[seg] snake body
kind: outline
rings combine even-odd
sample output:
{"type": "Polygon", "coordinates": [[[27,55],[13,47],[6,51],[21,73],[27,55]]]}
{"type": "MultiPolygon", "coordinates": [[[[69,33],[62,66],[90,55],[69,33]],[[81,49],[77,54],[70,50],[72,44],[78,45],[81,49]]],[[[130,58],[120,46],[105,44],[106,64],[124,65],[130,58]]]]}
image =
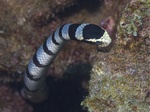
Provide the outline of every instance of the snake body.
{"type": "Polygon", "coordinates": [[[33,102],[38,103],[44,101],[47,97],[49,92],[48,89],[45,79],[46,79],[46,73],[49,66],[55,58],[59,52],[68,40],[74,40],[86,42],[90,43],[97,44],[102,47],[106,47],[111,43],[111,39],[106,31],[100,27],[96,25],[87,23],[82,23],[84,24],[66,24],[56,29],[56,31],[51,34],[47,39],[38,49],[30,61],[25,72],[24,77],[24,86],[21,92],[22,96],[27,99],[33,102]]]}

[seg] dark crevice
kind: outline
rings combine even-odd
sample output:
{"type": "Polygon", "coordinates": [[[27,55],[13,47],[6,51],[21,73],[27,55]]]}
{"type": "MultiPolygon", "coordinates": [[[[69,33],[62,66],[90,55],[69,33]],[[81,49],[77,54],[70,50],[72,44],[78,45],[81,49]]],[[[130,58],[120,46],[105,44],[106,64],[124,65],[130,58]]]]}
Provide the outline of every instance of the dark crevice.
{"type": "Polygon", "coordinates": [[[77,13],[79,13],[79,11],[83,9],[87,10],[87,11],[92,13],[98,9],[101,5],[103,2],[103,0],[77,0],[77,3],[70,7],[64,9],[64,10],[57,13],[56,12],[56,17],[57,15],[60,19],[61,18],[67,17],[73,15],[77,13]]]}
{"type": "MultiPolygon", "coordinates": [[[[59,79],[49,76],[46,79],[49,89],[49,95],[46,101],[43,102],[39,104],[35,104],[30,102],[31,101],[27,101],[28,104],[32,106],[34,111],[32,112],[86,112],[86,110],[84,110],[80,104],[88,94],[87,88],[88,84],[88,82],[90,79],[90,72],[92,68],[92,67],[90,64],[86,63],[77,63],[79,64],[75,64],[69,65],[67,69],[65,70],[63,79],[59,79]],[[84,82],[84,86],[83,87],[82,82],[84,82]],[[85,84],[86,81],[86,86],[85,84]]],[[[11,88],[14,92],[17,91],[20,95],[20,92],[23,86],[23,79],[22,81],[23,76],[22,74],[14,73],[14,74],[3,71],[4,72],[0,72],[1,78],[3,81],[11,79],[10,80],[10,82],[1,82],[2,85],[11,88]]]]}
{"type": "Polygon", "coordinates": [[[47,81],[50,93],[48,98],[45,102],[38,104],[32,104],[34,108],[34,112],[71,112],[86,112],[86,110],[84,110],[80,104],[88,94],[88,92],[84,87],[83,89],[82,83],[83,81],[87,81],[88,82],[90,78],[91,65],[86,63],[79,63],[81,64],[70,65],[66,70],[64,73],[64,79],[60,80],[56,80],[56,78],[51,77],[47,77],[47,81]]]}

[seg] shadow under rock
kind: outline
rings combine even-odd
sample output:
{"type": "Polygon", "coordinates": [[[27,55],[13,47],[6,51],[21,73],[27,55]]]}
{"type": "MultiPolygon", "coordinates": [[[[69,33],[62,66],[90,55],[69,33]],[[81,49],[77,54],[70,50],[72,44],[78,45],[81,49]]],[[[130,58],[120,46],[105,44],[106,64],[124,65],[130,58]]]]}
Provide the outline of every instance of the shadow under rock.
{"type": "Polygon", "coordinates": [[[49,88],[50,91],[48,99],[44,102],[39,104],[30,104],[33,106],[34,110],[34,112],[86,112],[86,110],[84,110],[80,104],[88,93],[86,89],[83,89],[82,84],[83,81],[88,81],[90,78],[91,65],[86,63],[72,65],[70,65],[64,73],[64,79],[62,80],[55,80],[57,79],[49,76],[47,77],[47,81],[49,88]]]}
{"type": "Polygon", "coordinates": [[[103,4],[103,0],[76,0],[76,3],[74,5],[64,9],[64,10],[57,13],[56,15],[60,18],[61,18],[61,19],[65,17],[65,18],[74,14],[79,13],[79,10],[80,12],[83,8],[84,9],[90,13],[92,13],[98,10],[99,7],[103,4]]]}
{"type": "MultiPolygon", "coordinates": [[[[32,112],[86,112],[86,110],[82,108],[81,103],[88,94],[88,91],[85,89],[86,87],[83,87],[82,82],[88,82],[88,81],[90,78],[90,72],[92,67],[90,64],[86,63],[81,63],[77,64],[73,64],[69,66],[68,67],[64,73],[64,78],[60,80],[50,76],[47,77],[47,83],[50,91],[49,96],[46,101],[43,102],[39,104],[34,104],[28,101],[26,102],[32,106],[34,111],[32,112]]],[[[9,87],[15,91],[21,92],[20,91],[22,87],[22,81],[23,75],[17,73],[11,74],[13,73],[3,72],[0,71],[0,80],[1,78],[0,84],[2,84],[9,87]]],[[[83,85],[86,86],[87,86],[87,83],[83,85]]]]}

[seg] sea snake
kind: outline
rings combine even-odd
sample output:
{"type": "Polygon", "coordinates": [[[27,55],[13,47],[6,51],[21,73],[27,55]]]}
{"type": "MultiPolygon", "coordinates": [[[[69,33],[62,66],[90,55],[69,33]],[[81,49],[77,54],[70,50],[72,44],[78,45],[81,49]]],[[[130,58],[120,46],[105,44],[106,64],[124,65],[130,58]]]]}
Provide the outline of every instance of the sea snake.
{"type": "Polygon", "coordinates": [[[55,58],[59,52],[68,40],[74,40],[86,42],[90,43],[97,44],[102,47],[106,47],[111,43],[111,39],[109,35],[105,30],[100,27],[96,25],[87,23],[79,24],[73,24],[69,23],[69,24],[62,25],[62,26],[56,29],[56,31],[51,34],[47,39],[38,49],[30,61],[25,72],[24,77],[24,86],[22,90],[21,89],[21,94],[24,98],[29,100],[35,103],[38,103],[43,101],[47,98],[49,91],[45,80],[46,78],[46,73],[49,66],[55,58]]]}

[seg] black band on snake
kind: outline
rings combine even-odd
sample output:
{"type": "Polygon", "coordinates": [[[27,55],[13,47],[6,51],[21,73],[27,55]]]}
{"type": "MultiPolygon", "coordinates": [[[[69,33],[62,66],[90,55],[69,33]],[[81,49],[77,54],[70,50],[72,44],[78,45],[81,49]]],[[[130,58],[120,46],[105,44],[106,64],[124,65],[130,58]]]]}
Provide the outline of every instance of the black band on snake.
{"type": "Polygon", "coordinates": [[[60,26],[62,27],[57,28],[55,32],[47,38],[47,39],[38,49],[30,61],[27,67],[26,71],[24,75],[24,87],[21,92],[22,96],[27,99],[33,102],[38,103],[43,101],[47,98],[49,91],[48,93],[48,88],[45,80],[46,78],[46,73],[48,69],[48,68],[59,52],[68,40],[74,40],[86,42],[94,44],[97,44],[102,47],[106,47],[111,43],[111,39],[106,31],[100,27],[96,25],[87,23],[82,23],[84,24],[67,24],[60,26]]]}

